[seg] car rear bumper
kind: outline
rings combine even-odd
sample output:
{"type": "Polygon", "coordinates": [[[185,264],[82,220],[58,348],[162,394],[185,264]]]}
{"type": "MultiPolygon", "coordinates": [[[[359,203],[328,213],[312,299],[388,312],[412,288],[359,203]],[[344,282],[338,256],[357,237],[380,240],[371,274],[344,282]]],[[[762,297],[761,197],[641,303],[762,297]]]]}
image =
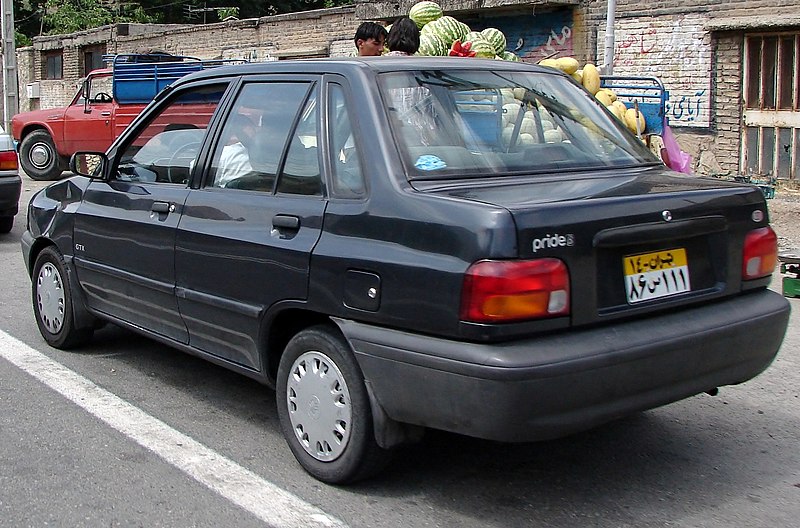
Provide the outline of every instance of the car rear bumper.
{"type": "Polygon", "coordinates": [[[632,413],[666,404],[722,386],[744,382],[759,374],[772,363],[784,337],[790,311],[788,300],[769,290],[744,295],[726,301],[669,314],[605,326],[541,336],[527,340],[490,344],[459,342],[370,326],[346,320],[336,320],[353,348],[373,395],[393,420],[499,441],[531,441],[560,437],[632,413]]]}
{"type": "Polygon", "coordinates": [[[19,175],[15,173],[11,174],[5,174],[0,171],[0,216],[14,216],[18,211],[18,206],[21,190],[21,179],[19,175]]]}

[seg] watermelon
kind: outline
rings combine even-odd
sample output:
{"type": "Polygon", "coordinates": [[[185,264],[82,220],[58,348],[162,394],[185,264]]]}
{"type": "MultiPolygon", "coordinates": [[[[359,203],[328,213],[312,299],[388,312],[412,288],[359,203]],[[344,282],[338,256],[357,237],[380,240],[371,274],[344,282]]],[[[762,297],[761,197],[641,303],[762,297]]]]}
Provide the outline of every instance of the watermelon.
{"type": "Polygon", "coordinates": [[[459,22],[455,18],[448,16],[443,16],[425,24],[422,29],[422,33],[434,34],[444,41],[449,48],[455,40],[459,39],[467,34],[469,30],[464,31],[465,25],[459,22]]]}
{"type": "Polygon", "coordinates": [[[487,41],[483,40],[477,40],[472,43],[471,50],[475,52],[475,58],[494,58],[496,54],[495,50],[493,45],[487,41]]]}
{"type": "Polygon", "coordinates": [[[519,57],[515,54],[512,52],[506,51],[504,52],[503,52],[501,56],[503,60],[518,62],[520,61],[519,57]]]}
{"type": "Polygon", "coordinates": [[[413,20],[419,28],[421,28],[428,23],[443,16],[442,8],[435,2],[427,0],[419,1],[411,7],[408,14],[409,18],[413,20]]]}
{"type": "Polygon", "coordinates": [[[463,41],[464,41],[465,36],[471,32],[471,30],[468,25],[459,21],[457,21],[458,25],[458,30],[459,32],[457,38],[463,41]]]}
{"type": "Polygon", "coordinates": [[[486,40],[492,44],[494,48],[497,55],[502,55],[505,50],[506,46],[506,38],[504,34],[499,30],[495,28],[490,27],[485,29],[481,31],[481,33],[485,40],[486,40]]]}
{"type": "Polygon", "coordinates": [[[477,40],[487,40],[482,36],[481,32],[471,31],[470,32],[466,34],[462,40],[462,44],[464,42],[473,42],[477,40]]]}
{"type": "Polygon", "coordinates": [[[420,46],[416,55],[433,56],[446,56],[450,47],[445,42],[435,34],[429,33],[422,33],[420,36],[420,46]]]}

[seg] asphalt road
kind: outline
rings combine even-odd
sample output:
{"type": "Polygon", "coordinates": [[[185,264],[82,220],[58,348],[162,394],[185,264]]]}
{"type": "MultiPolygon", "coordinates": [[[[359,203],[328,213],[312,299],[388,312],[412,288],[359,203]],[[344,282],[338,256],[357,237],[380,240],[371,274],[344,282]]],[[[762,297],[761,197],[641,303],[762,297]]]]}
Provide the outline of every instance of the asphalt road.
{"type": "MultiPolygon", "coordinates": [[[[403,449],[395,463],[376,479],[347,488],[328,487],[307,476],[295,462],[279,431],[274,393],[252,381],[117,328],[99,330],[91,346],[72,353],[48,348],[37,331],[30,305],[30,284],[21,259],[19,239],[25,225],[21,212],[11,234],[0,236],[0,331],[0,527],[83,526],[228,526],[479,527],[797,527],[800,517],[800,300],[793,300],[792,324],[778,359],[764,374],[741,386],[722,388],[716,397],[704,395],[624,419],[570,438],[535,444],[507,445],[431,432],[423,443],[403,449]]],[[[43,185],[25,178],[22,205],[43,185]]]]}

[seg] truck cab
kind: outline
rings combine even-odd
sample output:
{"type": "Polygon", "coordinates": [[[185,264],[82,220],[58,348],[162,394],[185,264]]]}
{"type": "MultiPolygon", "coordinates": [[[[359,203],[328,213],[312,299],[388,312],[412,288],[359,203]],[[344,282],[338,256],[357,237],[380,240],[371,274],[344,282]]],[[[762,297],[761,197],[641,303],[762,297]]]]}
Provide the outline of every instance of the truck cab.
{"type": "Polygon", "coordinates": [[[66,107],[38,110],[17,114],[12,119],[11,132],[18,145],[20,164],[27,175],[35,180],[58,180],[67,167],[70,156],[77,151],[105,151],[161,89],[185,74],[205,68],[206,64],[196,58],[161,54],[124,54],[113,57],[112,67],[94,70],[84,79],[70,104],[66,107]]]}

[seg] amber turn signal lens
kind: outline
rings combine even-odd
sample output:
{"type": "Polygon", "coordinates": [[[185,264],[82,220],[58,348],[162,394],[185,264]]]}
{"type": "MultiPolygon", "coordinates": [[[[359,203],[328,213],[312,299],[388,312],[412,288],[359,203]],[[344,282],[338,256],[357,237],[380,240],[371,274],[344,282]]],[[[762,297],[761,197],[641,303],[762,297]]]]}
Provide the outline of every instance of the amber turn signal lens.
{"type": "Polygon", "coordinates": [[[524,261],[506,261],[484,260],[475,263],[466,271],[462,290],[461,319],[465,321],[485,323],[494,322],[508,322],[568,315],[570,310],[569,299],[569,274],[565,265],[560,259],[544,258],[524,261]]]}

